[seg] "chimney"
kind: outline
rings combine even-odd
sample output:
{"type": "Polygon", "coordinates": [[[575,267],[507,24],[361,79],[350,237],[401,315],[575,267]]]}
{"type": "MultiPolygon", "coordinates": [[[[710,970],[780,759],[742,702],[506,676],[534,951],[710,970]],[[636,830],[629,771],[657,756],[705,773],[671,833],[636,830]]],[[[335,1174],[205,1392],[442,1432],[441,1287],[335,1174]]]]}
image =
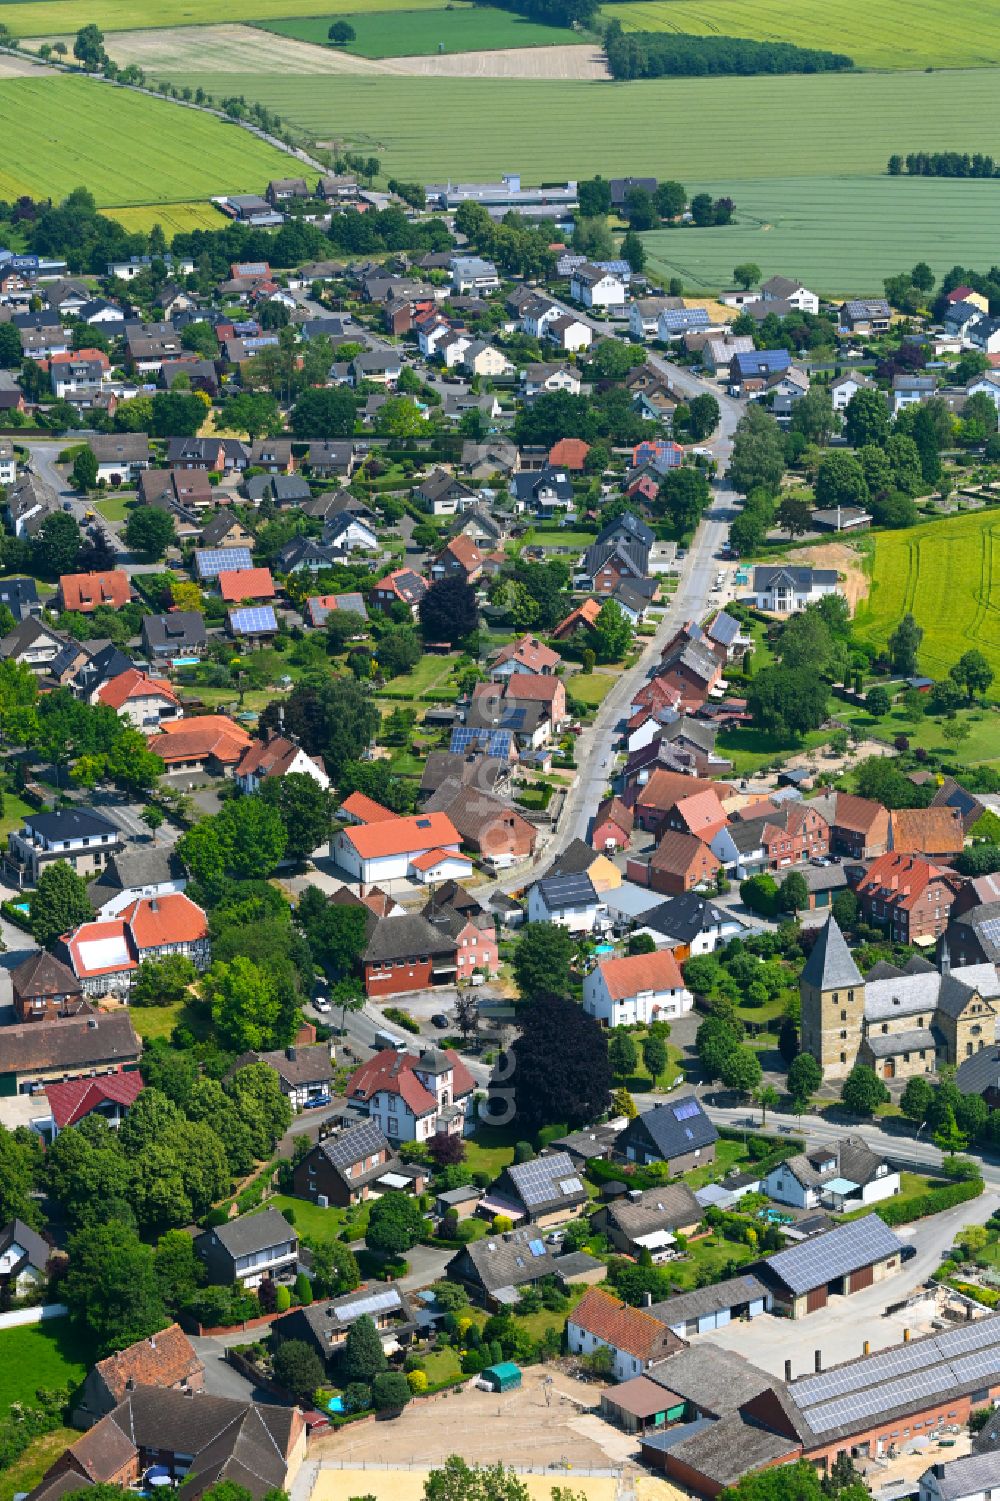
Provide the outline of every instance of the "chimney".
{"type": "Polygon", "coordinates": [[[296,1061],[297,1055],[297,1048],[293,1045],[286,1046],[286,1058],[292,1062],[296,1061]]]}
{"type": "Polygon", "coordinates": [[[870,1341],[866,1340],[863,1343],[863,1355],[865,1356],[869,1355],[870,1351],[870,1341]]]}
{"type": "Polygon", "coordinates": [[[156,1349],[156,1340],[155,1335],[151,1335],[149,1339],[149,1344],[151,1349],[154,1350],[156,1349]]]}
{"type": "Polygon", "coordinates": [[[821,1373],[823,1368],[822,1365],[822,1355],[821,1350],[817,1349],[814,1353],[814,1369],[816,1373],[821,1373]]]}
{"type": "Polygon", "coordinates": [[[643,1306],[647,1308],[651,1307],[653,1304],[653,1297],[652,1292],[647,1290],[643,1295],[643,1306]]]}
{"type": "Polygon", "coordinates": [[[790,1383],[792,1380],[792,1363],[790,1359],[786,1359],[784,1363],[784,1379],[786,1383],[790,1383]]]}
{"type": "Polygon", "coordinates": [[[155,895],[150,898],[150,909],[152,913],[158,913],[158,900],[155,895]]]}
{"type": "Polygon", "coordinates": [[[911,1336],[911,1332],[908,1327],[904,1329],[903,1336],[904,1343],[909,1343],[911,1336]]]}
{"type": "Polygon", "coordinates": [[[89,1016],[87,1020],[87,1026],[89,1030],[98,1030],[98,1021],[96,1016],[89,1016]]]}

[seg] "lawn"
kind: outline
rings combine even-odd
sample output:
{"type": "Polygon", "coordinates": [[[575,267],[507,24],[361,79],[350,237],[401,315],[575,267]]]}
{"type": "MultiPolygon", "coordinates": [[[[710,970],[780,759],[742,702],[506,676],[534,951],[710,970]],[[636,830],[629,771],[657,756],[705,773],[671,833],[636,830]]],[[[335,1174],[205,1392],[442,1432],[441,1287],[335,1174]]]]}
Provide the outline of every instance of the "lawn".
{"type": "MultiPolygon", "coordinates": [[[[377,151],[386,174],[426,182],[448,177],[478,180],[508,170],[514,161],[527,184],[602,173],[614,177],[627,159],[632,174],[669,172],[689,185],[703,181],[726,182],[739,206],[741,182],[757,182],[772,178],[776,202],[787,201],[786,178],[880,177],[891,152],[913,150],[913,120],[932,120],[934,149],[970,150],[969,121],[976,120],[975,150],[1000,154],[1000,113],[995,108],[996,74],[989,69],[933,73],[788,75],[725,79],[726,109],[720,109],[718,78],[684,78],[615,85],[585,81],[345,75],[337,77],[217,74],[168,75],[173,83],[202,87],[214,95],[240,93],[260,100],[287,120],[316,135],[377,151]],[[795,119],[795,135],[782,142],[767,130],[743,132],[734,150],[733,119],[795,119]],[[461,120],[461,130],[441,130],[441,120],[461,120]]],[[[901,191],[924,184],[883,178],[884,200],[909,205],[945,202],[953,213],[958,189],[972,193],[956,243],[964,243],[985,210],[988,183],[929,184],[942,198],[906,197],[901,191]]],[[[923,256],[939,230],[899,209],[899,255],[923,256]]],[[[880,271],[866,262],[867,276],[852,288],[881,292],[880,271]]],[[[843,254],[855,255],[838,218],[830,213],[843,254]]],[[[866,224],[867,235],[878,234],[882,208],[866,224]]],[[[727,245],[735,245],[738,230],[718,231],[727,245]]],[[[60,8],[64,0],[46,0],[45,10],[60,8]]],[[[725,251],[730,273],[733,252],[725,251]]],[[[984,245],[981,226],[975,244],[984,245]]]]}
{"type": "Polygon", "coordinates": [[[35,1487],[49,1468],[68,1446],[80,1437],[79,1430],[60,1427],[34,1440],[27,1449],[12,1465],[0,1472],[0,1501],[13,1501],[15,1495],[27,1493],[35,1487]]]}
{"type": "Polygon", "coordinates": [[[1000,512],[984,511],[925,524],[905,531],[883,533],[875,536],[871,591],[856,613],[855,632],[864,639],[882,646],[904,613],[911,612],[925,632],[918,657],[920,668],[931,676],[942,676],[965,651],[975,648],[984,653],[1000,677],[1000,512]]]}
{"type": "Polygon", "coordinates": [[[30,813],[36,811],[13,792],[5,791],[3,795],[3,809],[0,815],[0,838],[6,839],[7,834],[16,829],[20,828],[25,817],[30,813]]]}
{"type": "Polygon", "coordinates": [[[515,1144],[522,1139],[515,1126],[493,1127],[479,1125],[473,1137],[465,1140],[465,1166],[472,1172],[484,1172],[495,1178],[502,1170],[513,1162],[515,1144]]]}
{"type": "Polygon", "coordinates": [[[713,1235],[707,1238],[688,1242],[688,1251],[684,1258],[669,1262],[667,1269],[670,1277],[679,1291],[686,1291],[709,1282],[719,1281],[728,1262],[741,1264],[751,1259],[754,1254],[748,1246],[724,1239],[718,1239],[713,1235]]]}
{"type": "Polygon", "coordinates": [[[108,522],[123,522],[134,502],[135,496],[118,492],[109,495],[96,503],[95,508],[108,522]]]}
{"type": "MultiPolygon", "coordinates": [[[[567,30],[536,23],[502,10],[476,6],[448,7],[446,12],[424,10],[361,13],[349,12],[343,17],[356,31],[356,40],[341,50],[371,58],[463,52],[567,44],[567,30]]],[[[332,15],[293,17],[260,23],[262,28],[284,36],[326,46],[332,15]]]]}
{"type": "Polygon", "coordinates": [[[128,1011],[135,1030],[144,1041],[169,1038],[175,1026],[182,1022],[201,1040],[208,1035],[210,1020],[207,1007],[179,1001],[155,1006],[131,1006],[128,1011]]]}
{"type": "Polygon", "coordinates": [[[261,1208],[274,1209],[281,1213],[290,1210],[294,1217],[294,1226],[299,1236],[317,1244],[336,1241],[349,1222],[353,1239],[362,1239],[365,1234],[370,1206],[366,1203],[351,1211],[334,1207],[323,1208],[309,1201],[286,1195],[277,1194],[269,1198],[261,1208]]]}
{"type": "Polygon", "coordinates": [[[57,1318],[35,1325],[0,1330],[0,1414],[5,1414],[12,1403],[33,1401],[37,1388],[74,1390],[82,1381],[93,1359],[92,1344],[68,1318],[57,1318]]]}
{"type": "Polygon", "coordinates": [[[217,230],[223,228],[229,222],[212,203],[189,202],[153,207],[117,207],[106,210],[107,216],[116,220],[130,233],[146,233],[158,222],[169,240],[174,234],[189,233],[197,229],[217,230]]]}
{"type": "MultiPolygon", "coordinates": [[[[0,139],[5,143],[0,162],[0,197],[11,201],[21,195],[60,198],[83,183],[93,193],[98,205],[137,205],[164,202],[190,203],[193,197],[260,189],[270,177],[288,174],[289,158],[244,131],[207,115],[130,91],[113,89],[79,77],[18,78],[0,83],[0,139]]],[[[15,6],[5,6],[4,19],[15,6]]]]}
{"type": "MultiPolygon", "coordinates": [[[[136,5],[133,0],[95,0],[87,9],[87,18],[105,31],[131,30],[140,27],[159,28],[251,20],[267,20],[286,7],[275,0],[228,0],[223,16],[216,0],[157,0],[155,6],[136,5]]],[[[56,32],[75,33],[83,23],[78,0],[1,0],[4,23],[15,36],[36,36],[56,32]]],[[[322,15],[350,13],[356,9],[356,0],[294,0],[295,9],[303,14],[322,15]]],[[[442,8],[447,0],[373,0],[372,10],[400,11],[442,8]]]]}
{"type": "MultiPolygon", "coordinates": [[[[910,1202],[921,1197],[931,1190],[947,1186],[947,1181],[920,1174],[909,1172],[901,1172],[900,1177],[901,1186],[899,1194],[893,1197],[892,1203],[896,1206],[910,1202]]],[[[841,1218],[846,1219],[857,1219],[871,1213],[873,1206],[867,1205],[841,1218]]],[[[878,1206],[874,1205],[876,1213],[878,1206]]]]}
{"type": "Polygon", "coordinates": [[[591,707],[598,707],[617,680],[618,671],[596,671],[592,673],[575,673],[565,679],[568,695],[591,707]]]}
{"type": "Polygon", "coordinates": [[[421,1358],[431,1387],[443,1384],[462,1376],[461,1361],[455,1349],[449,1345],[430,1352],[421,1358]]]}
{"type": "Polygon", "coordinates": [[[619,20],[626,29],[744,37],[765,41],[785,41],[848,54],[861,66],[894,69],[918,68],[929,64],[939,68],[975,67],[1000,62],[1000,11],[968,13],[969,25],[960,21],[965,7],[961,0],[882,0],[877,7],[854,0],[843,0],[834,8],[818,0],[801,0],[792,11],[783,0],[756,0],[752,6],[741,0],[642,0],[638,3],[605,5],[603,15],[619,20]]]}
{"type": "MultiPolygon", "coordinates": [[[[875,734],[889,739],[905,733],[912,749],[921,748],[955,757],[956,751],[944,737],[943,728],[948,721],[942,716],[924,716],[918,719],[910,718],[904,709],[895,708],[886,716],[874,718],[861,709],[834,702],[831,706],[837,717],[855,726],[862,735],[875,734]]],[[[992,711],[975,709],[969,711],[960,710],[956,717],[969,726],[970,736],[959,745],[958,754],[962,761],[969,764],[1000,761],[1000,720],[992,711]]]]}
{"type": "Polygon", "coordinates": [[[458,658],[457,654],[440,655],[426,654],[419,659],[412,671],[388,681],[381,692],[384,697],[394,699],[416,698],[428,694],[437,689],[443,696],[447,696],[446,691],[452,671],[458,658]]]}
{"type": "Polygon", "coordinates": [[[792,741],[751,728],[722,731],[717,739],[717,751],[731,760],[737,776],[751,774],[764,766],[821,745],[829,738],[823,731],[811,732],[798,741],[792,741]]]}
{"type": "Polygon", "coordinates": [[[566,529],[544,529],[530,528],[522,539],[524,546],[537,546],[548,549],[563,548],[587,549],[596,541],[596,533],[566,529]]]}
{"type": "Polygon", "coordinates": [[[711,1163],[707,1163],[684,1174],[684,1182],[693,1190],[703,1187],[707,1184],[719,1181],[732,1171],[749,1160],[748,1153],[743,1142],[720,1138],[715,1145],[715,1160],[711,1163]]]}

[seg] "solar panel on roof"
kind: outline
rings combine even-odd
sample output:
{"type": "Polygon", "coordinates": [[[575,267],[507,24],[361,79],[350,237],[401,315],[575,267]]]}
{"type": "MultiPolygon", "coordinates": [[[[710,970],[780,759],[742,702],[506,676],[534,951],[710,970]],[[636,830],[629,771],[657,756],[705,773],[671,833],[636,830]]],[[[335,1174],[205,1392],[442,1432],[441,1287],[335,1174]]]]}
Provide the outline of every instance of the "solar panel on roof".
{"type": "Polygon", "coordinates": [[[673,1108],[673,1113],[676,1120],[681,1121],[692,1118],[700,1113],[700,1108],[697,1100],[693,1098],[682,1101],[673,1108]]]}
{"type": "Polygon", "coordinates": [[[230,625],[233,630],[248,635],[277,631],[277,623],[273,607],[268,605],[242,608],[230,611],[229,616],[230,625]]]}
{"type": "Polygon", "coordinates": [[[546,1255],[544,1243],[539,1239],[534,1239],[529,1242],[529,1249],[532,1255],[537,1257],[546,1255]]]}
{"type": "Polygon", "coordinates": [[[197,570],[201,578],[215,578],[223,571],[231,571],[248,570],[252,568],[251,550],[247,547],[234,547],[219,549],[200,549],[195,554],[197,570]]]}
{"type": "Polygon", "coordinates": [[[353,1318],[402,1306],[398,1291],[394,1290],[376,1293],[364,1298],[334,1305],[334,1311],[343,1321],[346,1316],[353,1318]]]}
{"type": "Polygon", "coordinates": [[[471,750],[478,750],[493,758],[506,761],[510,759],[512,740],[511,730],[484,730],[462,726],[453,728],[449,748],[450,752],[463,755],[471,750]]]}

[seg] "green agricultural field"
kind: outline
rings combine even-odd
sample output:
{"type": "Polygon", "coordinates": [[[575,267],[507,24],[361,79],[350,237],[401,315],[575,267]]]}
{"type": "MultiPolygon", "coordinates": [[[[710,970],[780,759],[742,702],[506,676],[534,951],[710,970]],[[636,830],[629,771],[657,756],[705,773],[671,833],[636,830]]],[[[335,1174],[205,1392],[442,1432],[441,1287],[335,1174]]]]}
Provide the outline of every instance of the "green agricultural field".
{"type": "Polygon", "coordinates": [[[919,658],[920,667],[930,675],[941,676],[967,650],[975,648],[985,653],[1000,679],[1000,516],[994,511],[961,516],[876,536],[871,591],[856,613],[855,628],[861,637],[882,645],[906,612],[912,613],[924,632],[919,658]]]}
{"type": "Polygon", "coordinates": [[[967,0],[883,0],[876,6],[860,0],[842,0],[834,7],[821,0],[801,0],[792,8],[780,0],[654,0],[603,6],[603,15],[620,20],[625,29],[745,37],[765,41],[783,41],[849,54],[859,66],[907,70],[929,65],[946,68],[975,67],[1000,63],[1000,10],[972,8],[967,0]]]}
{"type": "MultiPolygon", "coordinates": [[[[273,19],[275,11],[286,8],[275,0],[229,0],[222,11],[217,0],[156,0],[155,5],[136,5],[133,0],[89,0],[84,15],[79,0],[1,0],[4,23],[15,36],[26,37],[62,32],[74,33],[85,23],[93,22],[105,31],[133,30],[139,27],[157,28],[273,19]]],[[[357,0],[291,0],[299,14],[327,15],[356,12],[357,0]]],[[[392,11],[442,8],[448,0],[372,0],[372,9],[392,11]]]]}
{"type": "MultiPolygon", "coordinates": [[[[719,79],[677,79],[615,84],[588,82],[345,75],[341,77],[168,74],[169,81],[219,95],[236,92],[259,100],[318,139],[336,139],[378,152],[386,174],[427,182],[449,176],[479,178],[518,167],[526,183],[592,174],[619,175],[626,160],[632,173],[670,174],[686,182],[709,181],[728,184],[739,202],[739,183],[767,178],[881,174],[891,151],[914,149],[916,122],[930,121],[933,149],[979,150],[1000,155],[1000,113],[996,108],[996,74],[986,69],[955,72],[752,77],[725,79],[726,109],[719,108],[719,79]],[[733,120],[794,121],[794,132],[768,129],[739,131],[733,120]],[[461,121],[461,129],[441,128],[444,121],[461,121]]],[[[917,252],[912,224],[906,243],[900,246],[901,264],[912,264],[917,252]]]]}
{"type": "Polygon", "coordinates": [[[193,202],[156,206],[106,208],[106,214],[121,223],[128,233],[148,233],[156,223],[160,224],[169,240],[174,234],[187,233],[200,229],[221,229],[229,222],[213,204],[193,202]]]}
{"type": "Polygon", "coordinates": [[[290,158],[241,130],[205,114],[77,77],[49,77],[0,81],[0,199],[13,200],[22,194],[59,198],[81,185],[89,187],[99,206],[179,202],[186,204],[198,196],[262,189],[270,177],[288,174],[290,158]]]}
{"type": "MultiPolygon", "coordinates": [[[[342,17],[356,30],[356,40],[343,51],[371,58],[406,56],[555,45],[566,45],[567,40],[579,40],[560,28],[534,23],[513,13],[487,7],[471,6],[438,11],[426,10],[387,12],[349,13],[342,17]]],[[[325,45],[332,14],[320,16],[300,16],[259,23],[263,29],[310,43],[325,45]]]]}
{"type": "Polygon", "coordinates": [[[756,261],[766,277],[778,274],[797,276],[826,295],[881,290],[882,280],[917,258],[928,262],[939,276],[956,264],[989,265],[995,260],[993,227],[1000,201],[997,183],[878,177],[818,177],[765,179],[736,184],[725,181],[692,184],[690,188],[733,195],[737,206],[735,222],[726,228],[661,230],[644,235],[648,269],[667,277],[680,276],[688,288],[715,289],[730,283],[733,266],[743,261],[756,261]]]}

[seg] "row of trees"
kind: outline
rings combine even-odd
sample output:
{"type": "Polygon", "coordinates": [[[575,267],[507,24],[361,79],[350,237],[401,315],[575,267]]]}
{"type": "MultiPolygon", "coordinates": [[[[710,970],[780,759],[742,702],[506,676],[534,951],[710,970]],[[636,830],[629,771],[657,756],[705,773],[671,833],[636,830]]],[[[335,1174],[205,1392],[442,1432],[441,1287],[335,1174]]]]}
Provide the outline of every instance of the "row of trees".
{"type": "Polygon", "coordinates": [[[967,178],[991,178],[1000,176],[1000,166],[990,154],[947,151],[943,152],[914,152],[903,155],[893,153],[888,159],[887,168],[888,174],[893,176],[904,175],[934,177],[967,178]]]}
{"type": "Polygon", "coordinates": [[[762,42],[727,36],[704,36],[675,33],[625,31],[615,19],[606,27],[604,43],[610,73],[615,80],[675,76],[738,75],[808,73],[849,70],[854,66],[853,59],[847,55],[780,42],[762,42]]]}

